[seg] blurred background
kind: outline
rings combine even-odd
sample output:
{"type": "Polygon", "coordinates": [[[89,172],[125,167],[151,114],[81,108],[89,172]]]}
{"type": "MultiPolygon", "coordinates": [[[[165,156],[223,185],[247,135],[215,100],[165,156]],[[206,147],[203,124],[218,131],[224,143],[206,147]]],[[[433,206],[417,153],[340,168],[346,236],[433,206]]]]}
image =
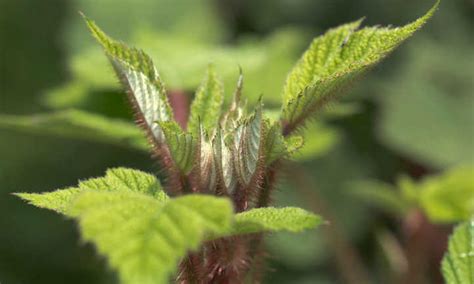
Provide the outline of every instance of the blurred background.
{"type": "MultiPolygon", "coordinates": [[[[430,0],[344,0],[68,0],[0,0],[0,284],[116,283],[114,275],[90,245],[81,242],[74,222],[25,204],[10,193],[48,191],[76,184],[78,180],[102,175],[108,167],[123,166],[154,172],[158,170],[140,141],[133,141],[134,129],[130,129],[131,113],[101,50],[89,34],[77,11],[82,11],[97,22],[109,35],[143,49],[152,56],[170,91],[191,97],[209,62],[213,62],[224,80],[228,97],[234,86],[240,64],[245,76],[245,94],[252,103],[263,93],[266,108],[278,110],[285,76],[312,38],[337,25],[365,17],[365,25],[403,25],[424,14],[434,2],[430,0]]],[[[452,224],[465,219],[474,209],[474,154],[474,2],[470,0],[443,0],[434,18],[412,38],[372,71],[337,103],[332,104],[308,129],[305,146],[294,161],[289,163],[275,197],[275,204],[300,206],[323,215],[331,224],[300,235],[282,234],[271,236],[267,242],[269,259],[265,283],[441,283],[439,265],[452,224]]]]}

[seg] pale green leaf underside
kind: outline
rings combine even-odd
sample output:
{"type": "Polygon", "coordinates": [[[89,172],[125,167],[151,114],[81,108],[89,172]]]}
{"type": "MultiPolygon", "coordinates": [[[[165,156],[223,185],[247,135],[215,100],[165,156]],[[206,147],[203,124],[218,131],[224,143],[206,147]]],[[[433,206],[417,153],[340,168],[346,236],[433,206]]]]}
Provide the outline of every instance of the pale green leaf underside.
{"type": "Polygon", "coordinates": [[[255,173],[260,157],[260,153],[262,137],[263,136],[262,131],[263,122],[262,117],[262,107],[261,102],[257,107],[254,114],[247,119],[243,121],[237,129],[234,138],[234,148],[233,150],[235,171],[242,184],[247,185],[251,180],[255,173]]]}
{"type": "Polygon", "coordinates": [[[474,221],[466,222],[456,227],[453,234],[450,238],[447,252],[444,257],[442,263],[442,270],[446,283],[447,284],[469,284],[474,283],[474,221]]]}
{"type": "Polygon", "coordinates": [[[218,157],[214,157],[213,142],[218,143],[215,138],[212,142],[208,136],[202,125],[199,128],[199,137],[198,148],[197,146],[199,152],[197,156],[198,160],[197,165],[199,169],[199,181],[201,188],[207,189],[207,192],[214,192],[217,180],[218,180],[217,173],[218,169],[218,165],[216,163],[218,157]]]}
{"type": "Polygon", "coordinates": [[[300,208],[292,207],[277,208],[269,207],[264,208],[259,208],[240,213],[235,216],[235,223],[233,227],[231,235],[256,233],[263,232],[276,232],[281,231],[300,232],[306,229],[311,229],[316,227],[322,223],[322,219],[318,216],[300,208]]]}
{"type": "Polygon", "coordinates": [[[128,147],[144,151],[149,149],[145,137],[137,127],[131,123],[119,119],[115,119],[89,113],[84,111],[74,110],[66,110],[45,114],[23,115],[10,115],[0,114],[0,128],[3,128],[43,135],[55,135],[70,138],[76,138],[90,141],[99,142],[128,147]]]}
{"type": "Polygon", "coordinates": [[[221,108],[224,98],[224,91],[222,82],[218,77],[212,65],[208,67],[208,69],[204,79],[196,92],[194,100],[191,105],[190,116],[187,128],[193,134],[199,134],[199,124],[200,122],[208,133],[212,133],[212,130],[216,128],[221,114],[221,108]]]}
{"type": "Polygon", "coordinates": [[[164,203],[145,195],[132,192],[101,192],[97,191],[84,193],[78,197],[73,206],[72,213],[79,218],[82,234],[85,240],[93,242],[101,254],[107,256],[110,265],[118,271],[122,283],[130,284],[167,283],[169,275],[175,271],[179,261],[190,250],[197,249],[206,234],[221,234],[229,229],[232,212],[232,207],[229,201],[225,199],[201,195],[189,195],[172,199],[164,203]]]}
{"type": "Polygon", "coordinates": [[[186,174],[192,169],[193,163],[195,156],[196,144],[196,140],[191,133],[184,132],[179,125],[175,122],[159,122],[160,126],[163,131],[167,145],[174,162],[182,172],[186,174]]]}
{"type": "Polygon", "coordinates": [[[172,119],[172,113],[167,98],[165,88],[153,63],[150,57],[140,50],[128,47],[124,44],[116,41],[110,38],[92,21],[85,19],[93,35],[103,47],[110,60],[112,65],[124,87],[128,91],[130,100],[137,112],[137,118],[143,121],[145,130],[152,136],[155,141],[159,143],[163,142],[163,134],[159,125],[154,122],[159,121],[167,121],[172,119]]]}
{"type": "Polygon", "coordinates": [[[214,160],[216,168],[216,172],[223,181],[225,186],[228,191],[232,191],[236,183],[236,178],[234,173],[234,169],[232,161],[232,156],[231,149],[225,143],[222,129],[218,128],[216,131],[216,135],[212,141],[213,145],[212,144],[213,150],[214,160]]]}
{"type": "Polygon", "coordinates": [[[390,28],[368,27],[358,30],[361,21],[350,23],[330,30],[322,36],[315,39],[291,72],[287,78],[283,93],[283,103],[282,114],[283,118],[292,128],[301,123],[311,114],[325,105],[342,88],[368,68],[381,60],[401,43],[408,38],[426,22],[433,14],[439,3],[439,2],[422,17],[412,23],[400,28],[390,28]]]}

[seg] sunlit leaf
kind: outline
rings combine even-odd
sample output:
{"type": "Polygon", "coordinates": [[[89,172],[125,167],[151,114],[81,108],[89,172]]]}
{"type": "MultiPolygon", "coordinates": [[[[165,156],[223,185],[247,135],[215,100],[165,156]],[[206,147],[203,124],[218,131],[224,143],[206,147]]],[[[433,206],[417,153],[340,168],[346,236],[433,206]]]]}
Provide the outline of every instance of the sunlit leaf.
{"type": "Polygon", "coordinates": [[[221,113],[221,107],[223,102],[224,94],[223,86],[212,65],[208,67],[206,76],[195,94],[195,98],[191,106],[190,116],[188,124],[188,131],[197,134],[199,133],[199,122],[203,125],[204,129],[210,133],[216,126],[219,120],[221,113]]]}
{"type": "Polygon", "coordinates": [[[408,38],[426,22],[433,14],[437,7],[439,2],[423,16],[412,23],[400,28],[390,28],[368,27],[357,30],[361,21],[350,23],[330,30],[325,34],[315,39],[288,76],[283,93],[282,119],[287,123],[287,131],[291,131],[300,125],[316,111],[320,109],[336,96],[341,89],[356,78],[385,57],[401,43],[408,38]]]}
{"type": "Polygon", "coordinates": [[[456,227],[453,234],[451,236],[449,241],[448,250],[443,259],[442,264],[442,270],[446,283],[447,284],[467,284],[474,283],[474,221],[466,222],[456,227]]]}
{"type": "Polygon", "coordinates": [[[79,219],[82,234],[84,239],[95,244],[99,253],[106,256],[111,267],[117,270],[122,283],[131,284],[168,283],[168,279],[176,269],[180,260],[186,255],[187,251],[197,249],[207,234],[220,234],[228,230],[231,221],[232,207],[228,200],[202,195],[189,195],[172,199],[164,204],[146,195],[130,192],[101,192],[97,191],[83,193],[77,199],[72,209],[73,214],[79,219]]]}

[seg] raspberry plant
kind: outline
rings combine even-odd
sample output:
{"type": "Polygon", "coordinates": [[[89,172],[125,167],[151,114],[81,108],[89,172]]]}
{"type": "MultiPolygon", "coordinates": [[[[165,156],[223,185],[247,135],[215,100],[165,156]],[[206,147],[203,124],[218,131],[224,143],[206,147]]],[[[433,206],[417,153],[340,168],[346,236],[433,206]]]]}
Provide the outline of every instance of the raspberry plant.
{"type": "Polygon", "coordinates": [[[83,238],[95,244],[99,253],[107,257],[110,266],[117,271],[122,283],[164,283],[171,279],[179,283],[239,283],[247,281],[258,282],[260,278],[264,235],[268,232],[284,231],[297,232],[315,227],[323,222],[321,217],[302,209],[293,207],[279,208],[269,207],[281,165],[304,144],[302,133],[306,122],[340,94],[343,89],[384,58],[425,23],[437,8],[438,2],[428,13],[414,22],[399,28],[366,27],[360,29],[361,20],[340,26],[315,39],[289,74],[283,89],[283,102],[279,118],[264,111],[262,99],[252,108],[248,107],[243,97],[244,76],[241,71],[230,105],[224,106],[224,88],[216,70],[210,65],[191,105],[188,121],[180,125],[174,118],[165,86],[150,57],[141,50],[129,47],[108,37],[93,21],[84,18],[93,35],[102,46],[133,107],[137,122],[146,135],[154,158],[160,163],[164,177],[163,186],[154,175],[135,170],[122,168],[109,169],[105,176],[79,182],[78,186],[41,194],[22,193],[17,195],[36,206],[49,209],[78,220],[83,238]]]}

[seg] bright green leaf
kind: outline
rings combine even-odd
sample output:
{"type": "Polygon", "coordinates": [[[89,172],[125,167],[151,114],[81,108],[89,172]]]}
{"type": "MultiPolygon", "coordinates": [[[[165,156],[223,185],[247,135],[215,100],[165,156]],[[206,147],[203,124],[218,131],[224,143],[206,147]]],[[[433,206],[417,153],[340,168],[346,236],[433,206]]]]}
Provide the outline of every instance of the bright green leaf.
{"type": "Polygon", "coordinates": [[[284,121],[288,124],[286,131],[290,131],[302,124],[313,112],[321,108],[336,95],[338,91],[385,57],[401,43],[408,38],[426,22],[433,14],[439,3],[438,1],[424,16],[412,23],[400,28],[389,28],[369,27],[357,30],[361,21],[350,23],[330,30],[322,36],[315,39],[288,76],[283,93],[283,104],[282,113],[284,121]]]}
{"type": "Polygon", "coordinates": [[[72,202],[82,190],[78,188],[69,188],[40,194],[34,193],[18,193],[14,194],[25,200],[28,202],[28,203],[37,207],[52,210],[65,215],[69,215],[69,208],[72,202]]]}
{"type": "Polygon", "coordinates": [[[201,123],[207,132],[211,133],[218,123],[221,113],[221,108],[224,97],[224,91],[222,83],[218,77],[213,66],[211,64],[208,68],[206,76],[195,94],[195,98],[191,106],[189,122],[188,123],[188,131],[194,134],[199,134],[199,124],[201,123]]]}
{"type": "Polygon", "coordinates": [[[283,99],[286,104],[293,98],[299,94],[310,85],[329,75],[334,72],[330,68],[331,66],[334,70],[335,61],[338,60],[339,54],[342,50],[344,41],[348,41],[351,35],[359,26],[361,21],[350,23],[328,30],[323,36],[315,38],[308,49],[289,74],[284,87],[283,99]]]}
{"type": "Polygon", "coordinates": [[[279,231],[300,232],[306,229],[311,229],[316,227],[322,223],[321,217],[300,208],[292,207],[277,208],[269,207],[264,208],[259,208],[240,213],[235,216],[236,223],[234,225],[232,231],[232,235],[241,234],[247,234],[263,232],[275,232],[279,231]]]}
{"type": "Polygon", "coordinates": [[[137,170],[122,168],[114,168],[108,170],[105,176],[86,180],[80,181],[78,187],[73,187],[57,191],[41,193],[17,193],[16,195],[27,201],[31,204],[41,208],[49,209],[66,215],[70,215],[69,209],[76,197],[85,192],[109,191],[113,192],[117,191],[124,192],[133,192],[145,194],[153,198],[159,202],[166,202],[169,198],[163,190],[159,182],[155,176],[137,170]]]}
{"type": "Polygon", "coordinates": [[[168,198],[156,176],[138,170],[123,168],[113,168],[107,170],[105,177],[95,178],[79,182],[79,188],[83,189],[98,190],[131,191],[143,193],[151,196],[160,201],[166,201],[168,198]]]}
{"type": "Polygon", "coordinates": [[[469,284],[474,283],[474,221],[466,222],[456,227],[453,234],[451,236],[449,241],[448,250],[443,259],[442,264],[442,270],[446,283],[447,284],[469,284]]]}
{"type": "Polygon", "coordinates": [[[99,252],[107,257],[110,264],[118,273],[122,282],[126,284],[168,283],[168,279],[175,270],[180,259],[184,257],[188,251],[197,249],[206,234],[221,234],[229,229],[232,212],[232,206],[228,200],[204,195],[189,195],[172,199],[166,203],[162,203],[146,195],[132,192],[85,192],[78,197],[73,207],[72,211],[79,219],[82,234],[85,240],[93,242],[96,246],[99,252]]]}

